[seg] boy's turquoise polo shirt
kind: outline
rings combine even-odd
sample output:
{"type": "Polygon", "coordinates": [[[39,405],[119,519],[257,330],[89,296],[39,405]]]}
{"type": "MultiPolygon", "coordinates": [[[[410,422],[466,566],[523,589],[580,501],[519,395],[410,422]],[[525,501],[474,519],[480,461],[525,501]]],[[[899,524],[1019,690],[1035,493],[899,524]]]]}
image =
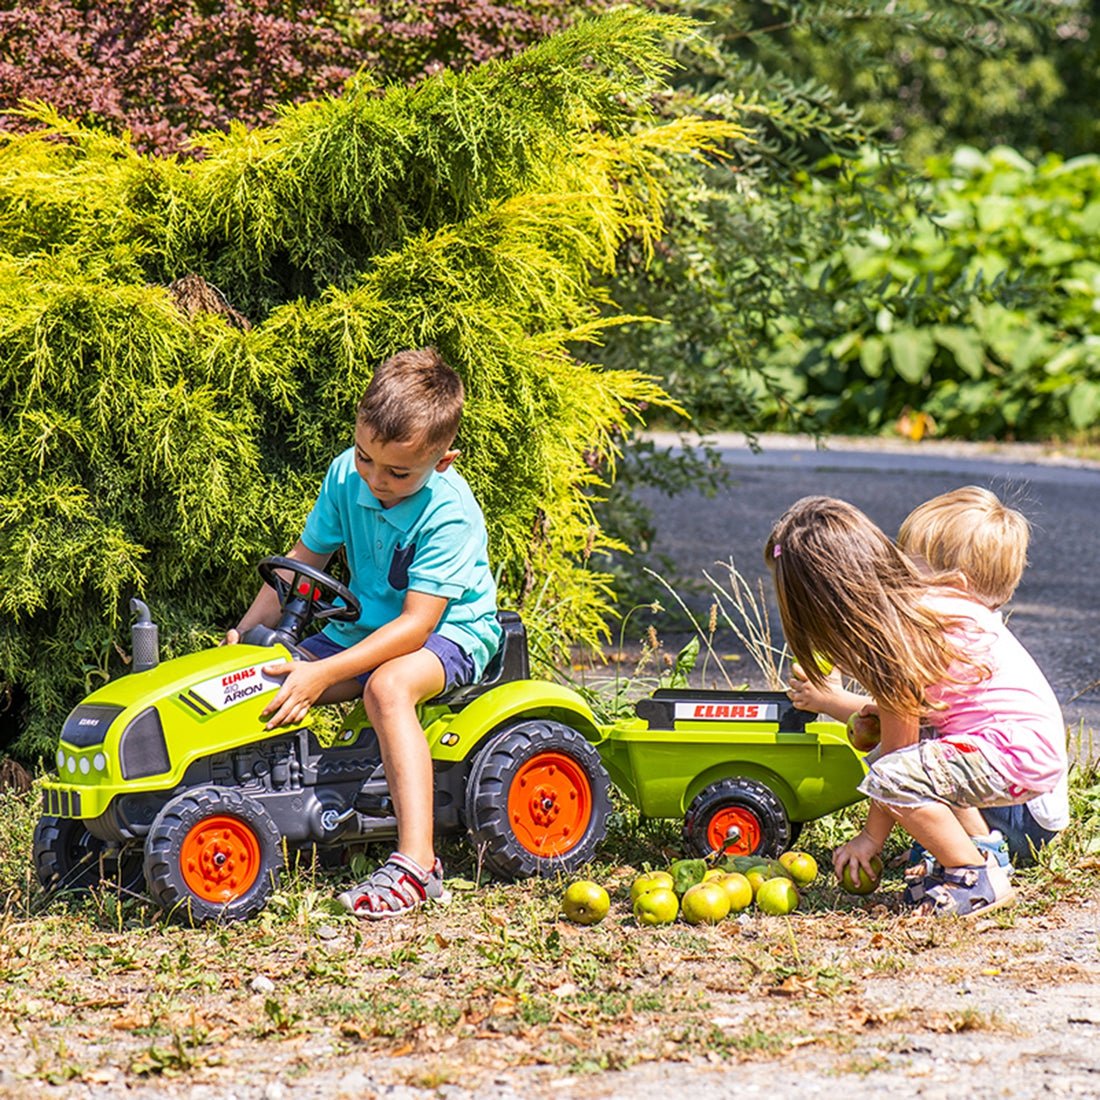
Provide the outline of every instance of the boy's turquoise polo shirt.
{"type": "Polygon", "coordinates": [[[332,554],[342,546],[346,549],[350,575],[349,587],[363,605],[357,622],[328,622],[323,632],[343,647],[351,646],[400,614],[408,590],[444,597],[448,602],[436,632],[458,644],[472,659],[478,679],[500,644],[501,632],[496,616],[496,585],[488,563],[487,538],[483,515],[465,480],[452,468],[435,473],[416,494],[384,509],[356,470],[353,446],[333,460],[326,474],[317,500],[307,519],[301,541],[316,554],[332,554]]]}

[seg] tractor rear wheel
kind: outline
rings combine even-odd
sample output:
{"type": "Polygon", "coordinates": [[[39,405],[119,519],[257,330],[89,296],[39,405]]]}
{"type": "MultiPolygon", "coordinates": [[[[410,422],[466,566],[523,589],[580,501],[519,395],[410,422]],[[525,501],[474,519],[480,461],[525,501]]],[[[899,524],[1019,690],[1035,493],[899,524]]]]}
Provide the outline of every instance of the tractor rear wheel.
{"type": "Polygon", "coordinates": [[[113,848],[90,833],[82,820],[43,815],[36,824],[33,841],[33,860],[39,882],[44,889],[51,891],[73,891],[86,890],[101,886],[129,892],[141,891],[143,883],[140,846],[113,848]]]}
{"type": "Polygon", "coordinates": [[[494,735],[477,756],[467,781],[465,815],[470,837],[489,871],[507,880],[572,871],[590,860],[604,839],[610,807],[608,777],[597,751],[578,731],[550,719],[529,719],[511,725],[494,735]]]}
{"type": "Polygon", "coordinates": [[[783,804],[770,788],[755,780],[740,777],[723,779],[705,788],[692,801],[685,816],[682,834],[685,847],[697,856],[708,857],[721,849],[725,855],[759,855],[775,858],[787,849],[792,839],[792,829],[783,804]]]}
{"type": "Polygon", "coordinates": [[[216,920],[226,922],[248,919],[262,909],[273,891],[283,867],[281,835],[270,815],[258,802],[231,788],[207,787],[182,793],[166,804],[155,819],[146,838],[144,867],[147,887],[154,900],[174,917],[199,923],[216,920]]]}

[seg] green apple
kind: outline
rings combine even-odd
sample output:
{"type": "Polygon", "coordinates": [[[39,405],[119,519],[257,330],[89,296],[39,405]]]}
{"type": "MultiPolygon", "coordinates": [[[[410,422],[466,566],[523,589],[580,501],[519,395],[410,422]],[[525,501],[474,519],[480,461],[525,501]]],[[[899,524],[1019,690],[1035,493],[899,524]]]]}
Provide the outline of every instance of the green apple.
{"type": "Polygon", "coordinates": [[[562,902],[563,913],[572,922],[584,925],[591,925],[600,922],[608,913],[610,906],[610,899],[607,891],[597,883],[585,880],[573,883],[565,891],[562,902]]]}
{"type": "Polygon", "coordinates": [[[808,853],[797,851],[788,851],[780,855],[779,861],[786,869],[795,883],[799,886],[805,886],[810,884],[817,878],[818,868],[816,860],[808,853]]]}
{"type": "Polygon", "coordinates": [[[674,885],[674,880],[672,875],[666,871],[655,870],[645,872],[635,879],[630,888],[630,896],[632,905],[642,894],[657,888],[672,889],[674,885]]]}
{"type": "Polygon", "coordinates": [[[799,894],[793,882],[788,878],[777,877],[763,883],[756,895],[756,905],[763,912],[770,915],[784,915],[793,912],[799,904],[799,894]]]}
{"type": "Polygon", "coordinates": [[[679,911],[679,901],[676,894],[671,888],[657,887],[641,894],[634,902],[633,911],[638,923],[647,926],[656,926],[668,924],[675,920],[679,911]]]}
{"type": "Polygon", "coordinates": [[[846,892],[855,895],[866,895],[872,893],[878,886],[883,870],[883,864],[880,856],[874,856],[871,861],[871,866],[874,873],[873,877],[869,876],[864,868],[858,867],[858,879],[853,877],[851,873],[851,864],[846,865],[840,880],[840,884],[846,892]]]}
{"type": "Polygon", "coordinates": [[[752,904],[754,896],[753,888],[746,876],[738,872],[730,872],[715,880],[720,887],[725,891],[729,900],[731,913],[740,912],[746,909],[752,904]]]}
{"type": "Polygon", "coordinates": [[[730,909],[730,899],[723,887],[714,882],[701,882],[691,887],[684,893],[681,903],[681,912],[684,920],[691,924],[716,924],[728,916],[730,909]]]}

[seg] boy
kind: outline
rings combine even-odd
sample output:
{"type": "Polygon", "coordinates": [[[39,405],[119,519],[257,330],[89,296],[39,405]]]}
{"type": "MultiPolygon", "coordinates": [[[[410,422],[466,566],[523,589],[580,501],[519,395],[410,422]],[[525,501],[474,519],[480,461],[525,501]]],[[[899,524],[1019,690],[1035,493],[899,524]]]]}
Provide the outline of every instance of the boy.
{"type": "MultiPolygon", "coordinates": [[[[1020,512],[1005,505],[994,493],[976,486],[966,486],[938,496],[916,507],[899,527],[898,548],[931,574],[957,574],[953,580],[976,600],[995,612],[1012,598],[1026,566],[1030,529],[1027,519],[1020,512]]],[[[1010,858],[1023,867],[1032,862],[1036,853],[1069,824],[1068,783],[1065,773],[1055,790],[1020,805],[986,808],[980,811],[989,839],[976,828],[973,838],[979,847],[1002,851],[1005,841],[1010,858]]],[[[867,696],[844,690],[837,678],[831,690],[819,691],[806,680],[799,665],[793,666],[788,694],[798,708],[825,714],[843,722],[851,716],[851,725],[866,736],[867,720],[872,715],[874,704],[867,696]]],[[[913,862],[919,862],[923,855],[917,850],[913,862]]]]}
{"type": "MultiPolygon", "coordinates": [[[[446,900],[442,868],[433,847],[433,773],[430,753],[415,711],[419,703],[480,678],[502,637],[496,617],[496,587],[487,559],[487,538],[483,516],[464,479],[452,467],[459,452],[453,448],[464,401],[463,383],[434,348],[400,352],[379,365],[358,406],[354,445],[332,461],[302,535],[288,556],[322,569],[341,546],[346,550],[350,588],[364,608],[357,623],[331,622],[301,644],[313,659],[272,664],[263,670],[284,682],[264,712],[269,728],[301,722],[312,705],[361,697],[379,741],[398,826],[397,851],[364,882],[339,897],[346,908],[364,919],[388,918],[412,911],[428,900],[446,900]]],[[[233,644],[248,627],[278,621],[278,598],[266,585],[226,641],[233,644]]]]}

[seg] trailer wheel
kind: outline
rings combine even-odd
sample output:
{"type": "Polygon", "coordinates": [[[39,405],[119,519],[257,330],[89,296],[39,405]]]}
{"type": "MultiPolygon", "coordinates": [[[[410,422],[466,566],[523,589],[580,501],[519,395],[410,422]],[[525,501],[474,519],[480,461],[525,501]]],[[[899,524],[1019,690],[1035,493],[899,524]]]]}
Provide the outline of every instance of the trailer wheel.
{"type": "Polygon", "coordinates": [[[727,855],[761,855],[775,858],[788,848],[791,838],[791,826],[782,802],[768,787],[757,781],[745,778],[726,778],[707,787],[692,801],[685,816],[682,835],[685,847],[697,856],[708,857],[728,843],[724,850],[727,855]]]}
{"type": "Polygon", "coordinates": [[[148,889],[156,903],[176,918],[201,923],[214,920],[226,922],[248,919],[262,909],[272,893],[284,866],[280,831],[266,810],[256,801],[232,789],[208,787],[186,792],[169,801],[156,817],[146,839],[144,869],[148,889]]]}
{"type": "Polygon", "coordinates": [[[607,818],[610,812],[609,779],[596,749],[577,731],[554,720],[535,719],[518,722],[497,733],[477,756],[467,781],[465,815],[470,837],[489,871],[502,878],[511,879],[570,872],[589,861],[605,837],[607,818]]]}
{"type": "Polygon", "coordinates": [[[132,846],[114,849],[88,831],[82,820],[43,815],[36,824],[33,841],[33,859],[38,881],[44,889],[57,892],[86,890],[101,886],[132,892],[140,891],[144,883],[140,847],[132,846]]]}

